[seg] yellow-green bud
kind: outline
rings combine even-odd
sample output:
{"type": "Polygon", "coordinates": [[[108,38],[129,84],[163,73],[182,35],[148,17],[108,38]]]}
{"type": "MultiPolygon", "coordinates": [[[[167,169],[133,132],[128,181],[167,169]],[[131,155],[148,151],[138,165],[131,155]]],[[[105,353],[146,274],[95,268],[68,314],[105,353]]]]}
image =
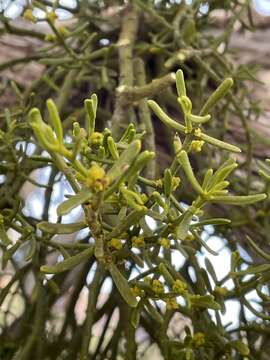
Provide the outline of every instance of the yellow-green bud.
{"type": "Polygon", "coordinates": [[[139,248],[143,248],[145,245],[144,237],[142,236],[133,236],[131,240],[132,242],[132,246],[135,247],[139,248]]]}
{"type": "Polygon", "coordinates": [[[23,14],[23,17],[27,20],[34,22],[38,21],[37,20],[37,19],[33,14],[33,13],[32,9],[26,9],[23,14]]]}
{"type": "Polygon", "coordinates": [[[191,233],[190,233],[185,237],[185,241],[193,241],[195,238],[195,236],[191,233]]]}
{"type": "Polygon", "coordinates": [[[205,334],[201,332],[196,332],[198,333],[195,333],[192,340],[193,344],[197,347],[201,346],[205,344],[205,334]]]}
{"type": "Polygon", "coordinates": [[[169,249],[170,247],[170,240],[166,238],[160,238],[158,242],[159,242],[160,245],[164,248],[169,249]]]}
{"type": "Polygon", "coordinates": [[[56,36],[53,34],[47,34],[45,37],[45,41],[53,42],[56,41],[56,36]]]}
{"type": "Polygon", "coordinates": [[[54,23],[57,18],[57,14],[53,11],[51,11],[47,13],[47,19],[53,23],[54,23]]]}
{"type": "Polygon", "coordinates": [[[222,296],[226,296],[227,295],[229,290],[228,291],[227,287],[222,287],[216,286],[214,290],[215,293],[222,296]]]}
{"type": "Polygon", "coordinates": [[[141,289],[137,286],[135,286],[131,288],[131,290],[134,296],[138,297],[139,295],[140,297],[144,295],[144,290],[141,289]]]}
{"type": "Polygon", "coordinates": [[[195,136],[200,137],[201,137],[202,133],[201,129],[200,128],[196,128],[198,129],[195,129],[194,134],[195,136]]]}
{"type": "Polygon", "coordinates": [[[123,246],[122,241],[121,243],[121,239],[116,238],[112,238],[109,242],[109,246],[117,250],[121,250],[123,246]]]}
{"type": "Polygon", "coordinates": [[[171,310],[174,309],[178,309],[178,307],[179,307],[177,302],[175,298],[169,298],[167,299],[166,300],[166,305],[167,309],[171,310]]]}

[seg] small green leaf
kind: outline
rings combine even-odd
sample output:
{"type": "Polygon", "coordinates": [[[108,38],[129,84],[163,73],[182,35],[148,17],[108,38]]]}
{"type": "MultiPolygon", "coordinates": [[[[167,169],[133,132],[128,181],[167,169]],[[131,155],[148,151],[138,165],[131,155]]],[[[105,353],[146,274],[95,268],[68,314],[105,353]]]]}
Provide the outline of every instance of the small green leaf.
{"type": "Polygon", "coordinates": [[[200,112],[201,117],[202,116],[208,114],[211,109],[215,106],[217,102],[221,100],[222,98],[226,96],[226,95],[229,91],[233,85],[233,80],[232,78],[228,78],[224,80],[215,91],[211,95],[206,102],[202,108],[200,112]]]}
{"type": "Polygon", "coordinates": [[[112,157],[114,160],[118,160],[119,156],[119,154],[115,143],[112,137],[113,136],[108,136],[107,138],[107,142],[108,148],[112,157]]]}
{"type": "Polygon", "coordinates": [[[267,197],[267,195],[263,193],[261,194],[250,195],[244,196],[235,196],[231,195],[219,196],[215,196],[211,199],[208,200],[215,202],[220,202],[224,204],[236,205],[240,206],[252,204],[266,199],[267,197]]]}
{"type": "Polygon", "coordinates": [[[60,216],[67,214],[73,209],[91,199],[93,195],[89,189],[87,188],[83,188],[82,190],[75,195],[71,197],[67,200],[60,204],[57,209],[57,215],[60,216]]]}
{"type": "Polygon", "coordinates": [[[203,133],[198,137],[198,138],[210,144],[220,148],[231,152],[240,153],[241,151],[241,149],[236,146],[232,145],[228,143],[217,139],[203,133]]]}
{"type": "Polygon", "coordinates": [[[45,149],[52,152],[57,152],[59,149],[59,142],[57,138],[55,136],[51,127],[45,123],[42,119],[40,112],[37,108],[33,108],[29,113],[29,121],[32,128],[34,132],[36,137],[40,143],[43,147],[45,149]]]}
{"type": "Polygon", "coordinates": [[[179,224],[176,229],[176,234],[179,239],[183,240],[187,237],[190,225],[193,215],[190,211],[186,211],[183,215],[183,216],[180,223],[179,224]]]}
{"type": "Polygon", "coordinates": [[[45,232],[52,234],[70,234],[78,231],[88,226],[83,222],[74,223],[66,224],[52,223],[44,221],[39,223],[38,222],[37,226],[39,229],[45,232]]]}
{"type": "Polygon", "coordinates": [[[202,188],[196,178],[194,174],[191,166],[189,160],[187,153],[183,150],[182,149],[177,157],[177,158],[183,167],[183,168],[188,179],[196,192],[201,195],[204,193],[202,188]]]}
{"type": "Polygon", "coordinates": [[[27,254],[25,256],[25,261],[27,261],[31,260],[35,253],[37,248],[37,242],[34,236],[33,235],[29,241],[29,250],[27,254]]]}
{"type": "Polygon", "coordinates": [[[208,219],[202,220],[198,222],[191,225],[192,229],[194,227],[201,227],[207,225],[229,225],[231,222],[231,220],[224,218],[212,218],[208,219]]]}
{"type": "Polygon", "coordinates": [[[215,283],[219,282],[218,281],[216,273],[214,268],[212,264],[208,258],[205,258],[205,265],[208,272],[211,276],[215,283]]]}
{"type": "Polygon", "coordinates": [[[123,173],[127,171],[129,168],[134,159],[136,158],[140,151],[141,147],[141,143],[139,140],[135,140],[122,152],[118,160],[116,160],[114,164],[109,170],[107,173],[107,175],[111,182],[112,182],[118,178],[123,175],[123,173]]]}
{"type": "Polygon", "coordinates": [[[211,116],[210,115],[200,116],[192,114],[187,114],[187,116],[191,122],[198,124],[200,124],[208,122],[211,118],[211,116]]]}
{"type": "Polygon", "coordinates": [[[249,274],[260,274],[262,273],[270,270],[270,264],[263,264],[255,266],[250,266],[245,270],[243,270],[235,272],[231,272],[232,276],[241,276],[249,274]]]}
{"type": "Polygon", "coordinates": [[[160,324],[164,323],[163,322],[163,318],[162,316],[152,304],[147,300],[146,299],[145,305],[149,313],[154,320],[160,324]]]}
{"type": "Polygon", "coordinates": [[[101,236],[97,236],[95,239],[95,245],[94,254],[95,256],[98,260],[103,258],[104,256],[104,246],[103,237],[101,236]]]}
{"type": "Polygon", "coordinates": [[[117,288],[119,292],[126,302],[132,307],[136,307],[138,303],[136,298],[133,294],[130,288],[127,280],[121,273],[118,269],[115,264],[111,263],[109,264],[108,265],[108,269],[117,288]]]}
{"type": "Polygon", "coordinates": [[[86,122],[85,126],[87,135],[90,136],[95,130],[95,123],[97,107],[98,100],[96,94],[92,94],[91,99],[87,99],[84,101],[86,113],[86,122]]]}
{"type": "Polygon", "coordinates": [[[142,309],[143,302],[144,301],[140,300],[137,306],[133,310],[132,308],[131,317],[131,322],[132,326],[136,329],[138,326],[139,325],[140,317],[142,309]]]}
{"type": "Polygon", "coordinates": [[[51,122],[51,126],[52,125],[54,129],[58,139],[61,144],[63,141],[63,132],[61,120],[56,106],[52,99],[48,99],[46,103],[47,105],[48,110],[51,122]]]}
{"type": "Polygon", "coordinates": [[[179,71],[178,69],[175,75],[176,77],[176,82],[177,92],[179,97],[184,96],[186,96],[186,90],[184,76],[183,72],[180,68],[179,71]]]}
{"type": "Polygon", "coordinates": [[[170,169],[165,169],[164,176],[164,181],[163,179],[164,185],[164,192],[166,197],[169,197],[171,195],[173,186],[173,177],[171,173],[170,169]]]}
{"type": "Polygon", "coordinates": [[[166,267],[164,263],[160,263],[158,267],[159,269],[160,274],[163,276],[166,282],[169,286],[172,286],[173,285],[175,281],[174,279],[166,267]]]}
{"type": "Polygon", "coordinates": [[[69,257],[63,261],[54,265],[44,265],[40,267],[41,272],[46,273],[53,274],[57,274],[68,270],[89,259],[90,259],[93,254],[93,248],[92,246],[87,249],[73,256],[69,257]]]}

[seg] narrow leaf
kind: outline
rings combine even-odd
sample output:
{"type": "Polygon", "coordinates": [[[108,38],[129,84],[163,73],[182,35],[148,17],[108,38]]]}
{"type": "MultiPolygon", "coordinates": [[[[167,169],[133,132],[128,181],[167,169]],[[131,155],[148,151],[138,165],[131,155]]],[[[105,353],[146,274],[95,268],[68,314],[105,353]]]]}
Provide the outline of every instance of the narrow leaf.
{"type": "Polygon", "coordinates": [[[107,175],[111,182],[112,182],[119,177],[123,175],[123,172],[126,172],[135,158],[136,158],[140,151],[141,147],[141,143],[139,140],[135,140],[122,152],[119,158],[109,170],[107,173],[107,175]]]}
{"type": "Polygon", "coordinates": [[[71,197],[59,205],[57,209],[57,215],[60,216],[64,215],[68,213],[73,209],[80,205],[81,205],[92,198],[92,194],[90,190],[87,188],[85,188],[83,189],[75,195],[71,197]]]}
{"type": "Polygon", "coordinates": [[[126,302],[132,307],[136,307],[138,302],[136,298],[133,294],[130,288],[127,280],[121,273],[118,269],[115,264],[111,263],[108,266],[109,271],[116,286],[119,291],[119,292],[126,302]]]}
{"type": "Polygon", "coordinates": [[[90,259],[93,254],[93,247],[89,247],[89,248],[73,256],[68,258],[61,262],[56,264],[57,265],[45,265],[41,266],[40,270],[45,273],[56,274],[69,270],[73,268],[79,264],[89,259],[90,259]]]}
{"type": "Polygon", "coordinates": [[[83,222],[74,223],[66,224],[52,223],[44,221],[39,223],[38,222],[37,226],[39,229],[45,232],[53,234],[70,234],[78,231],[88,226],[83,222]]]}

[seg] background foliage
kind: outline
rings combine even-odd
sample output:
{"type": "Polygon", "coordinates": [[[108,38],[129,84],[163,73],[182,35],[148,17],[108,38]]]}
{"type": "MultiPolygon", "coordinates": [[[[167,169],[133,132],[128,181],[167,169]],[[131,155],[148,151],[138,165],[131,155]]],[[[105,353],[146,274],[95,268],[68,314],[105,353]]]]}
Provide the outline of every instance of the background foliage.
{"type": "Polygon", "coordinates": [[[251,129],[261,111],[244,81],[255,81],[254,68],[233,65],[228,48],[230,37],[236,28],[241,32],[251,31],[253,26],[249,1],[193,1],[190,6],[184,2],[135,0],[130,2],[112,1],[80,1],[71,8],[63,3],[44,1],[18,6],[24,19],[9,20],[7,11],[14,2],[7,3],[1,10],[1,33],[36,40],[30,55],[0,64],[1,71],[39,64],[40,76],[30,83],[8,80],[2,90],[12,98],[8,108],[2,109],[0,114],[1,178],[0,192],[2,269],[1,276],[1,359],[92,359],[141,358],[152,343],[156,344],[164,358],[203,359],[267,359],[269,346],[269,260],[268,201],[252,194],[268,193],[268,165],[253,155],[258,138],[251,129]],[[206,253],[218,256],[207,244],[208,238],[216,235],[222,240],[231,257],[230,270],[218,278],[209,258],[202,269],[201,256],[206,253]],[[227,300],[236,300],[240,305],[239,322],[235,327],[226,327],[221,316],[227,300]],[[216,199],[205,196],[212,169],[216,172],[216,191],[222,191],[229,185],[230,195],[215,192],[216,199]],[[225,31],[217,32],[216,16],[220,11],[227,16],[225,31]],[[205,116],[203,105],[210,99],[214,103],[219,100],[215,107],[207,106],[212,119],[198,118],[193,114],[205,116]],[[87,293],[86,315],[78,319],[78,310],[87,293]],[[179,71],[176,91],[174,74],[180,67],[185,75],[185,86],[179,71]],[[213,97],[209,97],[225,78],[224,86],[213,97]],[[85,212],[72,210],[81,203],[85,212]],[[199,211],[202,199],[206,202],[203,212],[199,211]],[[63,15],[71,18],[65,22],[59,20],[63,15]],[[255,293],[252,302],[249,295],[253,289],[255,293]],[[232,170],[227,184],[224,178],[232,170]]]}

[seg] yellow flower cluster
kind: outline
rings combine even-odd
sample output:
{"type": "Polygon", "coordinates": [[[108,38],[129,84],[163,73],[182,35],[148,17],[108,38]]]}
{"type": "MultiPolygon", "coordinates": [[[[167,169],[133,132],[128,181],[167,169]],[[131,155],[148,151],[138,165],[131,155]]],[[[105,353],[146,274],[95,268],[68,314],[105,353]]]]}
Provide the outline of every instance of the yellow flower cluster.
{"type": "Polygon", "coordinates": [[[155,294],[160,294],[164,293],[164,286],[162,282],[156,279],[155,278],[152,282],[152,290],[153,290],[155,294]]]}
{"type": "Polygon", "coordinates": [[[90,137],[90,143],[94,146],[98,146],[102,145],[103,141],[103,134],[99,132],[93,132],[90,137]]]}
{"type": "Polygon", "coordinates": [[[145,245],[144,237],[142,236],[133,236],[131,240],[132,242],[132,246],[138,248],[143,248],[145,245]]]}
{"type": "Polygon", "coordinates": [[[192,151],[199,152],[202,150],[202,146],[203,146],[205,142],[202,140],[193,140],[191,143],[190,147],[192,151]]]}
{"type": "Polygon", "coordinates": [[[87,171],[87,175],[85,179],[85,183],[88,187],[93,189],[95,192],[99,192],[104,190],[107,186],[109,183],[107,176],[106,178],[105,170],[97,164],[93,164],[87,171]]]}
{"type": "Polygon", "coordinates": [[[187,289],[187,286],[185,282],[180,280],[181,279],[177,279],[174,283],[172,288],[175,293],[179,293],[180,294],[184,293],[187,289]]]}

